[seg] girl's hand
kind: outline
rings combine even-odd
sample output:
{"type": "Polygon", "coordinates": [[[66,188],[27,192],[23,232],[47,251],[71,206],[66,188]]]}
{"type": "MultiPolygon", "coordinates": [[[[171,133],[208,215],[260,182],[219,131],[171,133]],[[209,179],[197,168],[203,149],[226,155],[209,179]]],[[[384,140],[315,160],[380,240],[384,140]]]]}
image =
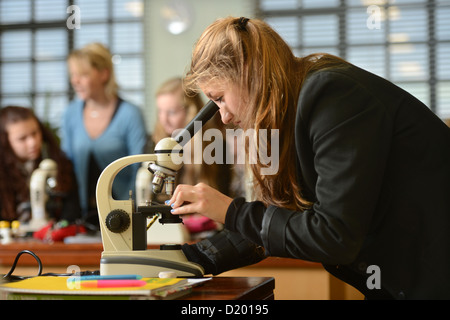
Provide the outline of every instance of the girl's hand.
{"type": "Polygon", "coordinates": [[[178,185],[171,199],[165,202],[167,205],[171,205],[173,209],[171,214],[185,214],[198,213],[220,223],[225,223],[225,218],[227,210],[233,199],[221,193],[215,189],[203,183],[200,183],[194,186],[188,185],[178,185]]]}

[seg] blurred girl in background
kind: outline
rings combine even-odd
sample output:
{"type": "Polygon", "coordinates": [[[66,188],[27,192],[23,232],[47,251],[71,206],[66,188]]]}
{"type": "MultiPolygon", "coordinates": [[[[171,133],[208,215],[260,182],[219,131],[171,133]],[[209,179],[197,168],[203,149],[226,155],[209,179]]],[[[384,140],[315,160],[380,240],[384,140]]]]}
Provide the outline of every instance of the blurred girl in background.
{"type": "Polygon", "coordinates": [[[2,150],[0,160],[0,219],[9,221],[16,220],[27,222],[31,217],[30,192],[30,181],[31,175],[43,159],[49,158],[55,161],[57,165],[56,185],[53,190],[54,194],[51,198],[52,205],[49,213],[55,218],[73,221],[80,217],[80,210],[78,200],[76,184],[71,163],[60,149],[53,133],[40,122],[31,109],[17,106],[10,106],[0,109],[0,149],[2,150]]]}

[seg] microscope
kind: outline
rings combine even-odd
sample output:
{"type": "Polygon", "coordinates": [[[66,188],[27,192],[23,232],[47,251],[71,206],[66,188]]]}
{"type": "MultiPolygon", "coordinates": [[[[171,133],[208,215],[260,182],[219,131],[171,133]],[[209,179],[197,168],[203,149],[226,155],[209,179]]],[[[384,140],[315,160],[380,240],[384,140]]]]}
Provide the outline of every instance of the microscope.
{"type": "Polygon", "coordinates": [[[57,165],[55,161],[51,159],[43,159],[40,163],[38,168],[33,171],[30,180],[30,193],[31,211],[32,215],[27,227],[27,231],[36,231],[48,224],[49,218],[46,209],[46,205],[49,199],[49,194],[56,185],[57,165]]]}
{"type": "Polygon", "coordinates": [[[204,269],[198,264],[188,261],[181,249],[181,244],[162,244],[159,249],[147,249],[147,220],[152,219],[149,225],[157,219],[160,224],[181,224],[183,219],[170,213],[171,207],[166,205],[139,203],[136,209],[131,193],[129,200],[115,200],[112,196],[112,184],[116,175],[126,166],[136,163],[148,163],[148,170],[153,173],[152,187],[154,193],[159,193],[164,189],[169,196],[173,193],[176,173],[182,166],[182,157],[183,147],[208,120],[212,118],[219,108],[210,100],[199,112],[195,118],[174,138],[166,138],[157,143],[154,154],[145,154],[128,156],[118,159],[105,168],[98,180],[96,192],[97,204],[103,248],[100,264],[100,275],[138,274],[144,277],[158,277],[161,271],[173,273],[178,277],[203,277],[204,269]],[[195,125],[201,122],[201,126],[195,125]]]}
{"type": "MultiPolygon", "coordinates": [[[[190,240],[190,235],[187,227],[182,223],[173,223],[169,224],[153,223],[149,229],[148,227],[147,238],[147,243],[150,245],[159,245],[169,243],[184,243],[190,240]]],[[[135,201],[136,205],[148,205],[155,200],[155,195],[152,191],[152,183],[153,175],[149,169],[150,162],[143,162],[137,172],[135,184],[135,201]]],[[[171,196],[171,192],[167,193],[171,196]]]]}

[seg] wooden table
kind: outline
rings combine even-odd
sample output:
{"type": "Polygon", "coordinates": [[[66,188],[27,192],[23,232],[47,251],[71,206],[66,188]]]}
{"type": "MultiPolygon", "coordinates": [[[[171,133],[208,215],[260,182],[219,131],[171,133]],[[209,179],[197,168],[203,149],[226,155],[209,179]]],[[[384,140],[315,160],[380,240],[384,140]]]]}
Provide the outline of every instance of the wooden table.
{"type": "Polygon", "coordinates": [[[274,294],[275,282],[274,278],[266,277],[213,277],[212,279],[194,288],[191,294],[181,299],[183,300],[274,300],[274,294]]]}
{"type": "MultiPolygon", "coordinates": [[[[275,291],[275,298],[292,300],[311,299],[361,299],[362,295],[353,288],[334,278],[325,271],[320,264],[294,259],[270,257],[257,264],[247,267],[229,271],[219,275],[223,277],[249,277],[275,278],[277,285],[275,291]]],[[[33,240],[20,241],[5,245],[0,245],[0,274],[4,274],[9,271],[17,254],[24,249],[32,251],[41,259],[43,266],[43,273],[67,273],[68,266],[73,265],[79,266],[82,271],[89,271],[99,270],[101,255],[103,248],[102,243],[79,244],[49,243],[33,240]]],[[[15,275],[31,276],[37,274],[37,263],[34,258],[28,255],[22,255],[14,272],[15,275]]]]}
{"type": "MultiPolygon", "coordinates": [[[[48,267],[68,267],[69,265],[90,266],[97,266],[97,270],[100,265],[101,254],[103,250],[103,243],[75,244],[66,244],[62,242],[46,243],[35,240],[19,241],[4,245],[0,245],[0,266],[11,266],[17,254],[24,249],[34,252],[39,257],[42,262],[44,269],[48,267]]],[[[18,266],[37,266],[36,260],[31,255],[22,255],[19,260],[18,266]]]]}
{"type": "MultiPolygon", "coordinates": [[[[103,249],[102,243],[76,244],[66,244],[62,242],[46,243],[35,240],[21,241],[15,242],[5,245],[0,245],[0,266],[4,268],[13,264],[15,258],[19,252],[26,249],[35,253],[41,259],[44,269],[44,273],[46,268],[52,268],[49,272],[53,272],[54,267],[66,267],[70,265],[89,266],[96,266],[99,268],[101,256],[103,249]]],[[[321,264],[301,260],[270,257],[257,264],[258,267],[264,268],[268,268],[281,265],[285,267],[310,268],[321,268],[321,264]]],[[[31,255],[22,255],[19,260],[18,266],[23,266],[30,267],[37,266],[36,260],[31,255]]]]}

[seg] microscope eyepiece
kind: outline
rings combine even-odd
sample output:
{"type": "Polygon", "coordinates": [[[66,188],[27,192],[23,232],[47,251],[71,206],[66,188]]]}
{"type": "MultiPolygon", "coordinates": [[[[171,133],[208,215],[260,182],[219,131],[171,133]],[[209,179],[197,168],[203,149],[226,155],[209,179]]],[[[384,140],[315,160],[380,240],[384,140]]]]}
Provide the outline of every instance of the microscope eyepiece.
{"type": "Polygon", "coordinates": [[[215,115],[219,108],[211,99],[197,114],[188,124],[185,128],[178,133],[174,138],[176,142],[183,146],[196,134],[197,130],[204,126],[204,124],[208,121],[215,115]],[[200,122],[202,126],[194,126],[195,122],[200,122]],[[185,135],[190,139],[184,139],[185,135]]]}

